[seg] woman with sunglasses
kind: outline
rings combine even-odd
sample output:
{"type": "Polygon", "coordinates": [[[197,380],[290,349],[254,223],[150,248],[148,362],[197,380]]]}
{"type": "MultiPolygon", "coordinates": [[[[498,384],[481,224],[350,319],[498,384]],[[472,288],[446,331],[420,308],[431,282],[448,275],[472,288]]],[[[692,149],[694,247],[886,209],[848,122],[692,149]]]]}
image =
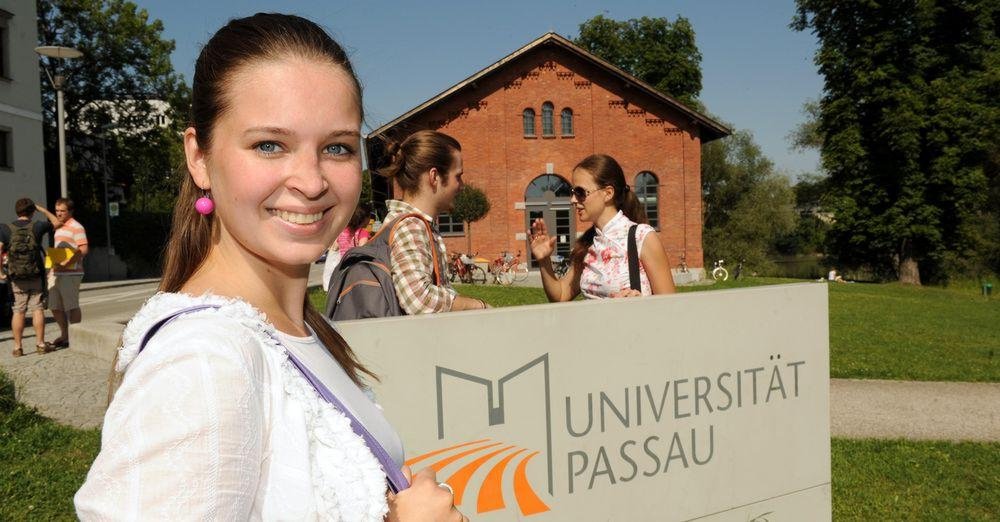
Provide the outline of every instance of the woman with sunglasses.
{"type": "Polygon", "coordinates": [[[546,225],[542,219],[536,219],[532,225],[531,245],[532,253],[539,265],[544,289],[549,300],[553,302],[570,301],[582,292],[585,298],[610,298],[673,293],[675,289],[665,251],[654,229],[646,223],[645,213],[639,201],[626,182],[623,171],[618,162],[608,155],[597,154],[586,157],[574,169],[572,175],[572,198],[579,220],[594,223],[577,241],[572,251],[570,268],[561,279],[555,275],[551,259],[557,237],[548,236],[546,225]],[[641,290],[630,289],[627,243],[629,229],[635,224],[639,263],[641,290]]]}

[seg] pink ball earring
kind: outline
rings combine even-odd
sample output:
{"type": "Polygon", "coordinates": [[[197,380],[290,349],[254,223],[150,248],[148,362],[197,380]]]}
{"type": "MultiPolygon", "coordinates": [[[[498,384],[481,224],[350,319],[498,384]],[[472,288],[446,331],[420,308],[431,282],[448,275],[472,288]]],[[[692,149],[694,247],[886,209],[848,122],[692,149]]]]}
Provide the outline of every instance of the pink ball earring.
{"type": "Polygon", "coordinates": [[[209,192],[205,191],[203,196],[195,201],[195,207],[196,211],[202,215],[207,215],[211,214],[214,210],[215,206],[213,200],[209,196],[209,192]]]}

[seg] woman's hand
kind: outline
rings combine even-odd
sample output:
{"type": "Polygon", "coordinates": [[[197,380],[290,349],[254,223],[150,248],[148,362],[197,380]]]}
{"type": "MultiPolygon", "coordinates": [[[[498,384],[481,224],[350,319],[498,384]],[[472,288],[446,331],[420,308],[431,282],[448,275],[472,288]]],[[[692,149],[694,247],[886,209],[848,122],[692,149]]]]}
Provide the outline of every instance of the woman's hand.
{"type": "Polygon", "coordinates": [[[539,218],[534,220],[531,226],[531,242],[530,244],[533,257],[538,261],[547,260],[553,253],[557,237],[549,237],[547,233],[547,228],[543,219],[539,218]]]}
{"type": "Polygon", "coordinates": [[[629,288],[619,291],[621,292],[613,293],[609,296],[612,298],[620,298],[637,297],[641,297],[642,295],[641,291],[629,288]]]}
{"type": "Polygon", "coordinates": [[[402,471],[411,484],[409,488],[396,494],[389,494],[388,502],[389,506],[388,522],[467,522],[470,520],[456,509],[452,492],[438,485],[435,472],[431,467],[423,469],[413,476],[408,466],[403,466],[402,471]]]}

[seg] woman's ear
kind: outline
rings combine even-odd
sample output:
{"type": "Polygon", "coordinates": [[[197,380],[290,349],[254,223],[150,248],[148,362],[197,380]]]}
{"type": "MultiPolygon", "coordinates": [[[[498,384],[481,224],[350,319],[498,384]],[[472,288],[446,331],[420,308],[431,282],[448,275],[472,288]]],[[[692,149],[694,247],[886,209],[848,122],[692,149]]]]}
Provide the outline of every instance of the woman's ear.
{"type": "Polygon", "coordinates": [[[196,185],[203,190],[211,190],[211,185],[207,170],[206,157],[206,152],[199,145],[197,141],[196,130],[192,127],[188,127],[184,133],[184,146],[187,168],[196,185]]]}

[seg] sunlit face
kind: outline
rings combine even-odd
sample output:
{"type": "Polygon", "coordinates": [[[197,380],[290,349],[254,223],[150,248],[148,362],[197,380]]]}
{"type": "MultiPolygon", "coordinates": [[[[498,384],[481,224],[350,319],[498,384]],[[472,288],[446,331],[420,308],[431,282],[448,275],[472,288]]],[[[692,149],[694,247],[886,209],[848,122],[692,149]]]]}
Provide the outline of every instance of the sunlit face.
{"type": "Polygon", "coordinates": [[[208,154],[198,148],[191,128],[185,134],[185,146],[193,179],[202,189],[210,189],[220,226],[220,248],[253,255],[272,265],[290,266],[308,264],[317,258],[346,225],[358,202],[361,186],[360,139],[360,107],[352,79],[343,68],[321,60],[287,58],[279,60],[256,62],[236,70],[227,83],[225,95],[229,107],[216,121],[208,154]]]}
{"type": "Polygon", "coordinates": [[[72,217],[72,211],[69,210],[67,204],[60,203],[55,205],[55,215],[59,220],[64,222],[68,219],[72,217]]]}
{"type": "Polygon", "coordinates": [[[449,212],[454,209],[454,203],[456,198],[464,183],[462,178],[464,173],[463,168],[462,156],[460,151],[453,152],[453,162],[445,179],[440,182],[439,188],[439,192],[442,202],[442,211],[449,212]]]}
{"type": "Polygon", "coordinates": [[[587,222],[596,222],[598,217],[604,211],[606,204],[609,200],[609,196],[612,190],[610,187],[600,187],[591,173],[583,169],[575,169],[572,174],[572,182],[574,189],[578,187],[582,188],[585,194],[582,201],[575,194],[571,196],[571,202],[576,210],[578,218],[582,221],[587,222]]]}

